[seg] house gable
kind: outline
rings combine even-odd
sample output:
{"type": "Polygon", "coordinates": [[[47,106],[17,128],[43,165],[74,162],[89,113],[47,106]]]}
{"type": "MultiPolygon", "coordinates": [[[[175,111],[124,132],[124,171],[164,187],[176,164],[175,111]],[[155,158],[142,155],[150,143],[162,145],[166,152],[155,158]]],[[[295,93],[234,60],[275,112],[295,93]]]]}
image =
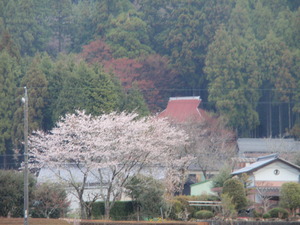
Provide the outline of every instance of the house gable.
{"type": "Polygon", "coordinates": [[[300,170],[280,160],[277,160],[273,162],[256,171],[252,172],[255,178],[256,186],[259,185],[259,186],[263,185],[264,186],[268,183],[270,183],[266,186],[282,186],[280,185],[286,182],[298,182],[299,178],[300,170]]]}
{"type": "Polygon", "coordinates": [[[232,175],[236,175],[244,173],[252,173],[268,165],[277,161],[289,166],[290,167],[295,169],[298,171],[300,171],[300,167],[290,162],[278,157],[278,154],[271,154],[273,155],[264,156],[257,158],[257,161],[247,166],[237,170],[232,173],[232,175]]]}

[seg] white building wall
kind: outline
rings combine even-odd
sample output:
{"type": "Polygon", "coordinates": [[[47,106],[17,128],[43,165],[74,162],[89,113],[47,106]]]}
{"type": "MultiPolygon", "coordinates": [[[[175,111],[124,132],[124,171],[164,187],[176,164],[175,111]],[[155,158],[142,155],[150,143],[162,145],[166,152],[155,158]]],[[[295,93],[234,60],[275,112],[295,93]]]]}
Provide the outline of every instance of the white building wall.
{"type": "MultiPolygon", "coordinates": [[[[70,203],[69,210],[72,212],[80,212],[80,203],[78,197],[77,197],[78,195],[75,190],[74,188],[66,188],[68,200],[70,201],[70,203]]],[[[86,187],[84,191],[83,198],[84,201],[92,201],[92,200],[95,195],[99,195],[100,191],[100,187],[86,187]]],[[[98,202],[99,201],[103,199],[98,198],[98,202]]]]}
{"type": "Polygon", "coordinates": [[[299,171],[292,167],[288,165],[281,162],[274,162],[257,171],[253,173],[255,177],[255,181],[277,181],[294,182],[298,182],[299,180],[299,171]],[[280,171],[278,175],[277,176],[274,172],[276,170],[280,171]]]}

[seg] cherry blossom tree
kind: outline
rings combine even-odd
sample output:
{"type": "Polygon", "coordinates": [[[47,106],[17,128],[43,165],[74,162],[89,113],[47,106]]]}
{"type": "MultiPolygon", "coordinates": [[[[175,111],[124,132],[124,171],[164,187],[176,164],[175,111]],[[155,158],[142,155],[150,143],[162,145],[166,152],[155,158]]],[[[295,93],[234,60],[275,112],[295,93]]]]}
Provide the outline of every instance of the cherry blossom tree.
{"type": "Polygon", "coordinates": [[[187,133],[190,138],[190,143],[188,151],[188,154],[194,156],[193,164],[201,170],[205,179],[209,179],[213,171],[218,171],[222,165],[228,163],[231,158],[235,155],[236,150],[235,139],[235,133],[225,128],[224,125],[220,119],[211,118],[201,122],[192,120],[180,125],[187,133]]]}
{"type": "MultiPolygon", "coordinates": [[[[40,168],[47,166],[55,171],[59,171],[59,169],[64,169],[68,171],[69,176],[62,177],[61,173],[57,172],[56,175],[63,179],[76,190],[77,196],[80,202],[82,216],[84,216],[84,202],[83,195],[88,178],[93,177],[99,185],[99,196],[105,203],[105,215],[108,219],[110,211],[116,200],[120,199],[125,185],[129,178],[142,172],[155,167],[164,169],[159,173],[172,174],[178,174],[173,171],[184,169],[191,158],[182,153],[188,138],[185,132],[170,125],[167,120],[153,117],[138,119],[137,114],[113,113],[94,117],[78,110],[75,114],[67,114],[50,133],[45,133],[38,131],[30,137],[31,167],[40,168]],[[75,166],[82,174],[82,178],[81,182],[75,182],[70,165],[75,166]]],[[[176,185],[177,177],[168,176],[168,184],[173,179],[176,185]]]]}

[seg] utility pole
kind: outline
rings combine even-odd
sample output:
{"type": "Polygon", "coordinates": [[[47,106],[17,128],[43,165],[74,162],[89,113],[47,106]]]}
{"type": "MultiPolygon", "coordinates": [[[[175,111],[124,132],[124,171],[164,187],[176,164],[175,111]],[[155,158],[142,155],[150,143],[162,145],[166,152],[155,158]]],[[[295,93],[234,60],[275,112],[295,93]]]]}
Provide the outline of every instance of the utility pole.
{"type": "Polygon", "coordinates": [[[28,100],[27,89],[28,88],[24,87],[25,93],[25,95],[23,99],[22,98],[24,105],[24,225],[28,225],[28,210],[29,206],[28,199],[29,199],[28,194],[28,100]]]}

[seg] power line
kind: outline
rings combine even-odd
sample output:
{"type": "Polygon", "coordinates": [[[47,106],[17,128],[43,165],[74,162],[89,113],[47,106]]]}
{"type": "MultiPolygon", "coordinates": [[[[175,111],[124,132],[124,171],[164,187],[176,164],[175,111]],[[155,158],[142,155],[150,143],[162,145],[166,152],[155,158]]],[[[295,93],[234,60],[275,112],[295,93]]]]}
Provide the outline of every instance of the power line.
{"type": "MultiPolygon", "coordinates": [[[[141,89],[141,91],[151,91],[155,90],[168,91],[175,91],[173,90],[182,91],[192,91],[190,90],[197,91],[207,91],[211,89],[209,88],[198,88],[188,87],[185,87],[181,88],[151,88],[141,89]]],[[[295,90],[300,90],[300,86],[299,88],[280,88],[280,90],[276,88],[242,88],[244,90],[251,90],[270,91],[276,91],[295,90]]],[[[98,89],[100,88],[84,87],[74,87],[72,88],[64,88],[62,89],[69,90],[81,90],[94,89],[98,89]]],[[[26,89],[29,89],[27,90],[33,89],[44,88],[48,88],[48,86],[32,86],[26,89]]],[[[219,87],[218,90],[237,90],[242,89],[240,88],[225,88],[219,87]]],[[[62,90],[59,88],[51,88],[51,90],[62,90]]],[[[23,87],[18,87],[16,88],[20,89],[23,87]]],[[[105,90],[107,89],[102,89],[105,90]]]]}

